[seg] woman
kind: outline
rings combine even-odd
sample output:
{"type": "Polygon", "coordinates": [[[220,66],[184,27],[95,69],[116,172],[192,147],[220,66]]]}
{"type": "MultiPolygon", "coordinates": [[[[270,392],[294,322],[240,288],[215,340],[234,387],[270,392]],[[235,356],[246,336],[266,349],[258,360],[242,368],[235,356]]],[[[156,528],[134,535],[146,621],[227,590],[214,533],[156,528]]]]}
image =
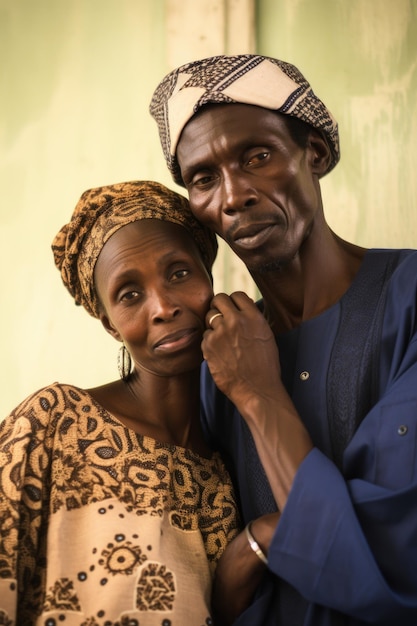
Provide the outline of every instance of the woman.
{"type": "Polygon", "coordinates": [[[121,345],[119,367],[121,379],[87,391],[68,384],[54,383],[24,400],[0,425],[1,474],[0,623],[12,625],[121,626],[210,625],[210,596],[213,571],[228,542],[237,534],[237,513],[230,479],[218,455],[209,450],[203,440],[199,419],[199,373],[202,356],[200,346],[212,292],[211,269],[217,250],[216,238],[192,218],[186,199],[155,182],[130,182],[89,190],[82,195],[69,223],[59,231],[52,245],[56,265],[69,292],[121,345]]]}

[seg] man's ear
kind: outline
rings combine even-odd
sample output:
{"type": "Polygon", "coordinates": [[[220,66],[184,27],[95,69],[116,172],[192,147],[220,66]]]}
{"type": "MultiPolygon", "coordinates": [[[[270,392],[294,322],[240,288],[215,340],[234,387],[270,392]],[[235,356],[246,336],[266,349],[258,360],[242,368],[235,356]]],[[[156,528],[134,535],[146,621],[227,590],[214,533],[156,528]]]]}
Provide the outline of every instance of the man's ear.
{"type": "Polygon", "coordinates": [[[101,313],[99,318],[103,326],[108,333],[114,338],[119,341],[123,341],[119,333],[115,327],[112,324],[109,318],[103,313],[101,313]]]}
{"type": "Polygon", "coordinates": [[[322,176],[327,172],[331,162],[332,156],[328,143],[320,133],[314,130],[311,130],[308,140],[308,147],[310,154],[312,172],[320,178],[322,176]]]}

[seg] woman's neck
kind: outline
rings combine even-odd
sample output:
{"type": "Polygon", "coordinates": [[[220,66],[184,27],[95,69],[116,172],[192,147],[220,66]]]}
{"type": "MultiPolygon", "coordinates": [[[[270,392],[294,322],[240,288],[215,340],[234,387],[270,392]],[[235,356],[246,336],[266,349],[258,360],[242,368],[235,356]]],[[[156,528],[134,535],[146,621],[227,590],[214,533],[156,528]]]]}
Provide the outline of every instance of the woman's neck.
{"type": "Polygon", "coordinates": [[[200,370],[197,369],[179,376],[165,377],[156,376],[145,371],[134,371],[126,381],[119,380],[97,388],[89,390],[91,396],[127,427],[142,435],[151,437],[159,441],[176,445],[186,448],[188,447],[203,455],[208,455],[209,451],[203,439],[200,423],[200,370]]]}

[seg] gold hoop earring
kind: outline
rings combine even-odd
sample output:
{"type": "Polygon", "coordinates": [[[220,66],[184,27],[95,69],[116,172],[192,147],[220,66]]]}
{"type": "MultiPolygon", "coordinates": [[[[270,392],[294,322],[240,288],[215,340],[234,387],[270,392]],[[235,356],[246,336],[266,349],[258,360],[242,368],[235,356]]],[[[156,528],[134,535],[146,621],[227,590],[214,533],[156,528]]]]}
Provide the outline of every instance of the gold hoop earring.
{"type": "Polygon", "coordinates": [[[117,364],[120,377],[125,382],[129,377],[131,373],[132,362],[130,354],[124,344],[122,344],[118,352],[117,364]]]}

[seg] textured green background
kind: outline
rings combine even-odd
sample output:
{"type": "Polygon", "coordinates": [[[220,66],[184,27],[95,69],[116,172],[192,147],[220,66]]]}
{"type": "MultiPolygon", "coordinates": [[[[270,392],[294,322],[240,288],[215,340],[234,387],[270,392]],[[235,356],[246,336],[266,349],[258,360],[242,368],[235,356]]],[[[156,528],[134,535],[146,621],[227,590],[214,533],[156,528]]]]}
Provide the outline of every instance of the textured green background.
{"type": "MultiPolygon", "coordinates": [[[[72,303],[53,264],[50,243],[57,230],[67,221],[81,193],[88,187],[138,178],[154,178],[172,186],[159,146],[155,124],[148,114],[148,103],[153,90],[177,55],[182,63],[201,55],[202,45],[209,55],[227,51],[231,32],[239,45],[241,27],[232,16],[231,5],[243,15],[251,0],[0,0],[0,98],[1,202],[0,206],[1,370],[0,418],[31,392],[55,379],[88,387],[117,377],[116,356],[118,347],[97,322],[72,303]]],[[[323,182],[323,193],[328,220],[339,235],[365,246],[417,246],[416,200],[417,196],[417,1],[407,0],[261,0],[254,3],[257,50],[297,64],[339,121],[343,160],[323,182]]],[[[215,290],[254,289],[246,274],[227,253],[220,257],[215,274],[215,290]]],[[[243,39],[239,52],[247,52],[243,39]]]]}

